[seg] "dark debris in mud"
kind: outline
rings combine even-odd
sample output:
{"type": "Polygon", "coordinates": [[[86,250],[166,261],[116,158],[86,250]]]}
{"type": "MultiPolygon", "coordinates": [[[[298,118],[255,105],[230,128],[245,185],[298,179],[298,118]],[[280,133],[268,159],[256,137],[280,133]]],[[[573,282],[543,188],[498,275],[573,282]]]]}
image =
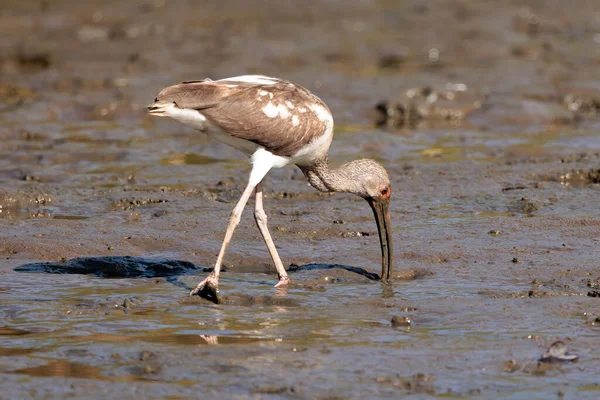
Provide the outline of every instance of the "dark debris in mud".
{"type": "Polygon", "coordinates": [[[406,316],[393,316],[391,320],[391,326],[394,327],[409,327],[412,325],[412,321],[410,317],[406,316]]]}
{"type": "Polygon", "coordinates": [[[557,173],[540,175],[539,179],[544,182],[556,182],[565,186],[582,187],[595,184],[600,184],[600,169],[594,168],[589,169],[577,169],[566,172],[559,172],[557,173]]]}
{"type": "Polygon", "coordinates": [[[55,262],[44,262],[27,264],[14,268],[15,271],[22,272],[26,272],[60,274],[86,274],[109,278],[157,277],[163,277],[174,276],[187,273],[199,271],[201,269],[192,263],[185,261],[165,259],[155,259],[125,256],[107,256],[103,257],[85,257],[77,258],[55,262]]]}
{"type": "Polygon", "coordinates": [[[169,201],[165,199],[141,198],[124,198],[118,200],[114,202],[113,207],[115,210],[122,211],[129,210],[148,205],[155,204],[167,203],[169,201]]]}
{"type": "Polygon", "coordinates": [[[522,214],[530,215],[540,210],[544,206],[540,201],[532,199],[528,197],[523,197],[517,200],[513,200],[509,205],[508,208],[510,212],[522,214]]]}
{"type": "Polygon", "coordinates": [[[34,188],[26,188],[17,191],[11,190],[0,189],[0,210],[4,210],[25,209],[29,207],[37,207],[51,204],[54,200],[54,197],[50,194],[34,188]]]}
{"type": "Polygon", "coordinates": [[[415,128],[420,121],[461,121],[474,111],[482,107],[482,99],[475,99],[465,93],[467,89],[466,84],[458,84],[448,83],[446,90],[436,90],[430,87],[408,89],[393,101],[381,101],[374,106],[377,116],[375,122],[378,126],[384,126],[398,128],[404,127],[415,128]]]}
{"type": "MultiPolygon", "coordinates": [[[[359,267],[336,264],[329,264],[311,263],[300,266],[293,264],[290,265],[288,272],[293,273],[304,271],[327,270],[334,270],[345,271],[359,275],[371,280],[380,280],[379,275],[359,267]]],[[[433,271],[423,268],[415,268],[413,269],[401,269],[393,270],[391,274],[391,280],[406,281],[418,279],[429,276],[434,275],[433,271]]],[[[343,282],[347,279],[343,276],[326,276],[319,279],[319,283],[338,283],[343,282]]]]}
{"type": "Polygon", "coordinates": [[[380,280],[379,275],[365,270],[361,268],[352,266],[335,264],[326,264],[313,263],[300,266],[292,263],[287,271],[291,273],[295,273],[300,271],[321,270],[340,269],[355,273],[359,275],[363,276],[371,280],[380,280]]]}
{"type": "Polygon", "coordinates": [[[582,95],[580,94],[570,93],[565,95],[563,99],[563,103],[569,111],[573,112],[576,116],[581,117],[597,117],[600,113],[600,97],[593,97],[584,94],[582,95]]]}
{"type": "Polygon", "coordinates": [[[257,394],[272,395],[284,395],[293,396],[297,395],[297,390],[294,386],[278,385],[262,385],[251,389],[251,393],[257,394]]]}
{"type": "Polygon", "coordinates": [[[562,184],[575,186],[579,185],[596,184],[600,183],[600,169],[590,169],[588,170],[575,170],[565,174],[558,177],[558,181],[562,184]]]}
{"type": "Polygon", "coordinates": [[[417,373],[409,377],[403,377],[399,375],[393,376],[382,376],[376,378],[376,382],[381,385],[396,387],[403,390],[408,394],[424,394],[435,395],[436,389],[433,383],[436,379],[432,376],[430,376],[423,373],[417,373]]]}
{"type": "Polygon", "coordinates": [[[512,359],[507,361],[506,361],[503,366],[503,371],[505,372],[512,373],[518,371],[521,367],[516,360],[512,359]]]}

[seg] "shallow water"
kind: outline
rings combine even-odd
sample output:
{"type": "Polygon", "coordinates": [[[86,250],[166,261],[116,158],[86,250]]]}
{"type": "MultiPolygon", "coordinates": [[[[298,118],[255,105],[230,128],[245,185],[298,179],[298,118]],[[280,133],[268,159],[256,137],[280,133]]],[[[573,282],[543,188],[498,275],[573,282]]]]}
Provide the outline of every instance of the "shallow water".
{"type": "Polygon", "coordinates": [[[395,398],[409,394],[416,398],[597,398],[600,386],[598,289],[600,285],[599,138],[599,22],[594,4],[581,0],[574,8],[562,2],[396,2],[331,1],[302,7],[286,2],[244,9],[235,0],[199,5],[182,2],[138,1],[115,5],[98,2],[23,3],[9,0],[0,11],[0,381],[4,398],[177,398],[216,395],[227,398],[395,398]],[[349,195],[322,195],[307,186],[301,172],[293,168],[271,171],[265,183],[265,205],[274,238],[286,266],[290,264],[295,285],[285,291],[273,289],[276,276],[248,209],[226,255],[221,290],[227,300],[222,306],[186,296],[205,272],[157,278],[105,278],[89,275],[19,272],[13,268],[27,263],[95,256],[131,256],[191,261],[202,269],[213,265],[230,211],[244,187],[249,167],[243,155],[173,122],[144,116],[142,109],[162,87],[183,80],[262,72],[299,82],[326,100],[336,119],[336,134],[329,157],[335,164],[361,157],[378,158],[390,172],[394,196],[391,207],[396,255],[393,282],[383,284],[355,271],[378,272],[380,258],[375,225],[365,202],[349,195]],[[429,115],[405,125],[393,121],[377,127],[374,106],[380,101],[406,102],[406,89],[429,87],[440,93],[460,86],[455,99],[426,106],[429,115]],[[541,354],[558,338],[580,357],[577,363],[537,364],[541,354]],[[452,121],[439,117],[446,107],[456,114],[479,102],[481,106],[452,121]],[[392,326],[392,317],[408,317],[410,325],[392,326]]]}

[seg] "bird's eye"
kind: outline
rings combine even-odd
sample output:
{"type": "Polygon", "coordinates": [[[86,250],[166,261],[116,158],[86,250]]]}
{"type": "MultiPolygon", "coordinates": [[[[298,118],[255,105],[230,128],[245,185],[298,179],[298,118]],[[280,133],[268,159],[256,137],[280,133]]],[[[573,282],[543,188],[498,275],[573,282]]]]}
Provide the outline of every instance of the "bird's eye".
{"type": "Polygon", "coordinates": [[[389,188],[388,187],[384,187],[380,190],[380,194],[383,196],[384,196],[388,195],[389,191],[389,188]]]}

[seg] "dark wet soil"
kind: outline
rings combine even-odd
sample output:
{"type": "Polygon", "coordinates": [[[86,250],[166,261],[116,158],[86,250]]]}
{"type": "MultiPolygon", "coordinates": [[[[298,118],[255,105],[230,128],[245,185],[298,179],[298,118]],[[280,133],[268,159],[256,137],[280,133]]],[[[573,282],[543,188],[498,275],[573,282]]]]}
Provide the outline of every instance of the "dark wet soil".
{"type": "Polygon", "coordinates": [[[600,390],[600,307],[600,180],[600,22],[595,1],[438,1],[204,2],[146,0],[123,2],[3,1],[0,7],[0,379],[3,398],[302,398],[306,399],[432,397],[501,399],[559,398],[596,399],[600,390]],[[214,264],[231,209],[244,188],[250,166],[243,155],[176,123],[144,115],[143,108],[162,87],[184,80],[223,77],[254,73],[278,76],[298,82],[325,99],[336,118],[336,131],[329,159],[336,164],[360,157],[376,158],[388,168],[393,187],[392,213],[395,267],[391,284],[378,282],[380,255],[372,213],[360,198],[316,193],[295,167],[270,172],[265,184],[265,204],[275,242],[295,284],[281,291],[273,288],[277,276],[248,209],[227,253],[220,289],[225,302],[219,306],[187,294],[214,264]],[[539,363],[540,356],[559,340],[578,356],[577,363],[539,363]],[[138,256],[151,265],[173,263],[159,274],[125,261],[138,256]]]}

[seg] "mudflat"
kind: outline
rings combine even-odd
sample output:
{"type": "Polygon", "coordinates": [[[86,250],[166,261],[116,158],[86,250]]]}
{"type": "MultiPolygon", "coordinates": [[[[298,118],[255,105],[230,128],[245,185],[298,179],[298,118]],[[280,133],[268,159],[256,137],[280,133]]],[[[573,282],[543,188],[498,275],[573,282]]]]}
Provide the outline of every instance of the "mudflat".
{"type": "Polygon", "coordinates": [[[600,391],[600,206],[600,23],[593,1],[406,1],[210,2],[150,1],[25,2],[4,0],[0,12],[0,398],[123,398],[170,399],[214,396],[243,399],[421,398],[597,398],[600,391]],[[297,167],[271,171],[265,181],[265,206],[274,240],[295,284],[285,290],[273,289],[277,277],[248,206],[227,253],[220,285],[225,304],[217,305],[187,294],[215,262],[230,212],[246,184],[249,168],[246,156],[175,122],[151,118],[143,110],[161,88],[185,80],[226,77],[245,74],[265,74],[296,81],[327,102],[337,123],[329,160],[335,164],[362,157],[378,159],[390,172],[393,194],[391,207],[395,256],[391,283],[378,282],[380,259],[377,231],[369,207],[355,196],[322,194],[309,187],[297,167]],[[579,357],[562,362],[539,361],[557,339],[579,357]]]}

